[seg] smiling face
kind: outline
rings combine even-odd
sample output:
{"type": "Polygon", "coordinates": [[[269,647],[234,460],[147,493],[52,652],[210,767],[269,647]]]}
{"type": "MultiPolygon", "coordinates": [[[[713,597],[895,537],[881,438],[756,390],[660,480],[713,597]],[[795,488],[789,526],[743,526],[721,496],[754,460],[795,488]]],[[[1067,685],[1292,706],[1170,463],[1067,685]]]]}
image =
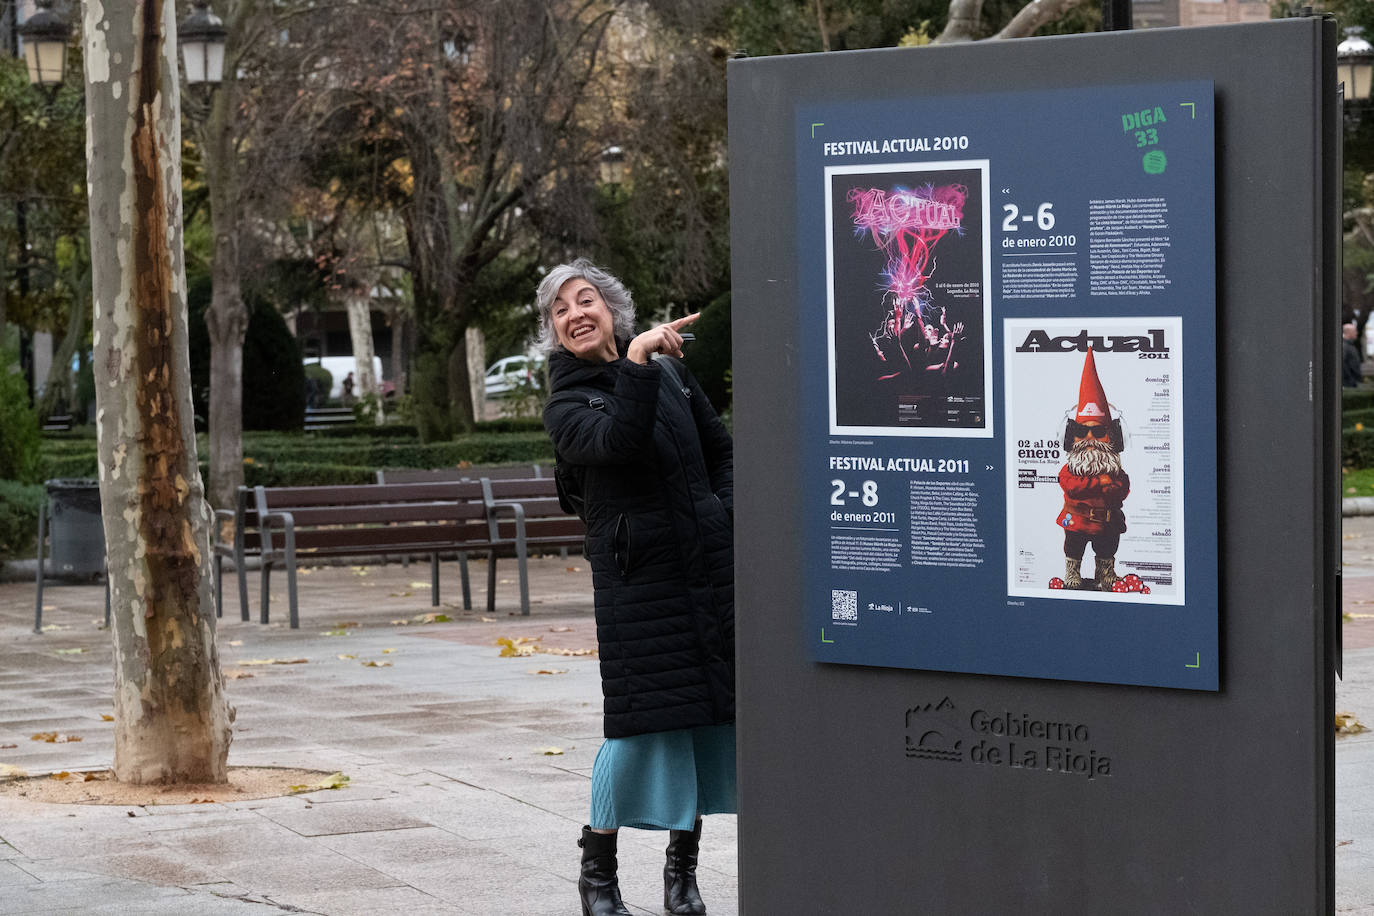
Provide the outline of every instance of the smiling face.
{"type": "Polygon", "coordinates": [[[582,278],[574,278],[563,284],[554,300],[551,311],[554,331],[560,344],[575,356],[592,361],[609,362],[615,360],[618,355],[613,329],[613,318],[609,308],[595,285],[582,278]]]}

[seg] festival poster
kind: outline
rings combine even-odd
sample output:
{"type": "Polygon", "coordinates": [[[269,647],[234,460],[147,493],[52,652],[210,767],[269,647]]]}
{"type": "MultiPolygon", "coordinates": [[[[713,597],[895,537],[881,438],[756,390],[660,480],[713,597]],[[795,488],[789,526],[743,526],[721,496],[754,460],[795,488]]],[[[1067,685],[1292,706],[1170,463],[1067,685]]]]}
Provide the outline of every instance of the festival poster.
{"type": "Polygon", "coordinates": [[[1008,546],[1008,595],[1143,604],[1184,604],[1184,477],[1182,318],[1178,317],[1008,319],[1004,321],[1008,546]]]}
{"type": "Polygon", "coordinates": [[[988,161],[980,160],[830,167],[824,172],[827,213],[828,370],[831,433],[934,437],[990,437],[993,433],[991,408],[990,251],[988,224],[988,161]]]}
{"type": "Polygon", "coordinates": [[[1219,689],[1216,381],[1214,88],[1206,80],[977,94],[807,102],[796,108],[799,347],[789,355],[803,408],[804,594],[802,617],[811,656],[820,662],[1211,690],[1219,689]],[[1084,438],[1107,448],[1071,456],[1067,447],[1084,438]]]}

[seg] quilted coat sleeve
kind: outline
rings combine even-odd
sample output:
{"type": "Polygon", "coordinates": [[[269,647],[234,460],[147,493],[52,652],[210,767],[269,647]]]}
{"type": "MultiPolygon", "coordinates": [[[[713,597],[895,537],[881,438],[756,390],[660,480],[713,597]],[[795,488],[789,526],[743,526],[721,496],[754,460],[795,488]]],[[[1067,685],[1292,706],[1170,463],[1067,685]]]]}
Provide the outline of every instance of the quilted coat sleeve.
{"type": "Polygon", "coordinates": [[[544,423],[559,454],[567,461],[586,466],[625,464],[640,460],[653,449],[653,431],[661,368],[655,365],[640,365],[629,360],[621,360],[613,392],[609,399],[614,401],[613,407],[603,410],[594,409],[585,397],[554,397],[545,408],[544,423]]]}
{"type": "Polygon", "coordinates": [[[727,510],[733,515],[733,445],[732,438],[693,374],[683,366],[684,373],[692,390],[691,405],[710,479],[712,489],[727,510]]]}

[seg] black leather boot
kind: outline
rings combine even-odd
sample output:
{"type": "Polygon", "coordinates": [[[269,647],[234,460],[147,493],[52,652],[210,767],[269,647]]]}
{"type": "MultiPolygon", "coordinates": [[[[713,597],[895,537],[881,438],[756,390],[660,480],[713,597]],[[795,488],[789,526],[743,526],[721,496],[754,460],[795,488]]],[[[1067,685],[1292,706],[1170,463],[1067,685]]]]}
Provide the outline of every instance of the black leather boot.
{"type": "Polygon", "coordinates": [[[598,834],[585,825],[578,845],[582,848],[581,869],[578,884],[583,916],[632,916],[623,904],[618,884],[616,851],[617,847],[617,834],[598,834]]]}
{"type": "Polygon", "coordinates": [[[666,851],[664,906],[667,911],[675,916],[699,916],[706,913],[706,908],[698,891],[696,876],[702,821],[698,817],[692,831],[670,831],[670,841],[666,851]]]}

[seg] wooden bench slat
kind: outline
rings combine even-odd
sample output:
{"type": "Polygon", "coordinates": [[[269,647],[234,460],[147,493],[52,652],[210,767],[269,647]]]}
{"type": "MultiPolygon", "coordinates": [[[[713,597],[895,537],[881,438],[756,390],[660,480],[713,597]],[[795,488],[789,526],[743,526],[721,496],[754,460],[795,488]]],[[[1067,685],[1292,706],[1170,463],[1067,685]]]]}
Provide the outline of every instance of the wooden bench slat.
{"type": "Polygon", "coordinates": [[[295,545],[298,554],[314,551],[346,551],[354,554],[365,553],[371,550],[397,552],[411,551],[419,553],[437,549],[458,550],[469,544],[486,545],[488,534],[486,526],[479,524],[457,524],[447,525],[425,524],[359,529],[336,528],[310,529],[296,532],[295,545]]]}
{"type": "Polygon", "coordinates": [[[475,502],[442,502],[376,505],[324,506],[311,507],[287,506],[275,511],[290,513],[298,533],[304,526],[333,525],[350,525],[376,527],[390,523],[486,519],[486,510],[483,504],[475,502]]]}

